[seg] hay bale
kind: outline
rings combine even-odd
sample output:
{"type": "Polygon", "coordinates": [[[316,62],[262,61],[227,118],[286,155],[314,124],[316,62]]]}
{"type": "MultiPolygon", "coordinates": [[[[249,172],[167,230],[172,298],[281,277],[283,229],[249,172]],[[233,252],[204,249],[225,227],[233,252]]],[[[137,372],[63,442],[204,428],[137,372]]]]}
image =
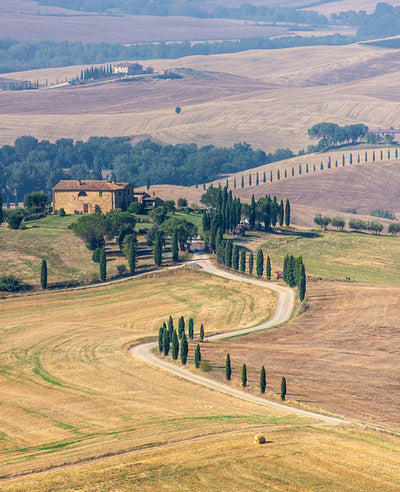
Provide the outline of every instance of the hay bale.
{"type": "Polygon", "coordinates": [[[266,442],[265,437],[261,434],[257,434],[254,436],[254,440],[253,443],[256,444],[264,444],[266,442]]]}

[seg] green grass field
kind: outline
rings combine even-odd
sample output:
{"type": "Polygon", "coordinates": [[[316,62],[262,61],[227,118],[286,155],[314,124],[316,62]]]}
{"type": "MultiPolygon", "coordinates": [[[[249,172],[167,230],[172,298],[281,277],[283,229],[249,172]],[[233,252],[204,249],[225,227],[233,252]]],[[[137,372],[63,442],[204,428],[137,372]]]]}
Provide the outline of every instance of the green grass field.
{"type": "Polygon", "coordinates": [[[239,241],[240,244],[254,250],[261,246],[265,255],[270,255],[273,270],[282,270],[284,256],[290,254],[297,256],[302,255],[308,275],[334,280],[344,280],[348,278],[356,282],[377,285],[400,286],[400,264],[398,260],[400,249],[400,241],[399,237],[373,235],[360,233],[313,230],[308,231],[292,229],[288,231],[283,230],[273,234],[253,233],[239,241]]]}

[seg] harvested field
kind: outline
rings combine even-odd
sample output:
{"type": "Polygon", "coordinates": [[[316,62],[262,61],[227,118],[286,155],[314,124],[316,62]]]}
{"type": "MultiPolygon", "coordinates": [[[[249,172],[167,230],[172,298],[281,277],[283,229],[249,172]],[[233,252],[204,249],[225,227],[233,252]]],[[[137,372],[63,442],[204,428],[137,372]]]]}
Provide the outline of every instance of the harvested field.
{"type": "MultiPolygon", "coordinates": [[[[12,144],[16,137],[26,133],[53,141],[64,136],[84,140],[94,135],[121,136],[150,135],[165,143],[195,142],[200,145],[230,146],[237,141],[245,141],[268,152],[288,147],[295,151],[306,148],[310,142],[306,130],[320,121],[333,121],[341,125],[363,123],[372,128],[400,128],[398,95],[400,91],[399,79],[400,59],[397,51],[353,45],[341,47],[312,47],[277,50],[258,50],[226,55],[188,57],[177,60],[155,60],[150,63],[156,68],[192,68],[198,76],[186,79],[145,83],[133,83],[127,88],[115,83],[72,89],[68,87],[18,94],[8,92],[0,95],[2,126],[0,134],[0,144],[12,144]],[[173,113],[177,104],[183,109],[180,115],[173,113]],[[200,78],[205,71],[210,78],[200,78]]],[[[28,78],[53,81],[78,74],[81,67],[31,72],[28,78]]],[[[8,75],[13,78],[27,78],[25,73],[8,75]]]]}
{"type": "Polygon", "coordinates": [[[233,370],[232,385],[240,386],[241,365],[246,362],[248,371],[248,390],[258,394],[259,374],[262,365],[266,367],[267,389],[271,398],[279,398],[281,376],[286,376],[288,391],[287,398],[307,408],[314,408],[392,429],[400,430],[400,408],[399,381],[397,367],[397,347],[400,342],[400,330],[398,320],[400,289],[311,281],[308,286],[306,311],[289,324],[263,332],[229,340],[205,344],[201,358],[217,368],[208,373],[224,380],[224,368],[225,354],[230,353],[233,370]]]}
{"type": "Polygon", "coordinates": [[[201,322],[208,333],[226,331],[235,326],[249,326],[269,316],[275,306],[275,297],[264,291],[261,296],[258,288],[214,278],[200,272],[180,270],[155,277],[81,291],[43,294],[0,300],[0,336],[2,349],[0,375],[2,382],[0,416],[2,435],[0,455],[2,477],[72,462],[191,439],[232,429],[231,416],[240,428],[247,428],[250,420],[257,423],[258,407],[241,402],[228,410],[227,397],[199,387],[175,378],[136,360],[127,351],[129,346],[142,340],[156,338],[159,327],[171,314],[177,323],[177,316],[194,317],[196,337],[201,322]]]}

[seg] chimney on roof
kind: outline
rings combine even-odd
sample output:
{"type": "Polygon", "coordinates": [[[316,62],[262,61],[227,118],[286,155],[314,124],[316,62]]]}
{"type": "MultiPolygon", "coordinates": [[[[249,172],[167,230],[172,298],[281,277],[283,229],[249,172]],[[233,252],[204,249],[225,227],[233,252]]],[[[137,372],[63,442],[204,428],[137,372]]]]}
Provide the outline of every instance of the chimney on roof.
{"type": "Polygon", "coordinates": [[[116,184],[116,180],[114,179],[112,179],[112,183],[115,184],[116,184]]]}
{"type": "Polygon", "coordinates": [[[82,184],[80,179],[78,179],[77,182],[79,186],[82,184]]]}

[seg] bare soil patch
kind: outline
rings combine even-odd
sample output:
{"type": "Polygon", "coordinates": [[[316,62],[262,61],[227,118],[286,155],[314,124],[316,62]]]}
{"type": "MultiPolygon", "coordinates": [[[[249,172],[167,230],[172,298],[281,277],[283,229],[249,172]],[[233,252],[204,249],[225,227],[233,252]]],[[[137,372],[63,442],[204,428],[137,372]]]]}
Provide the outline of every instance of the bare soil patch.
{"type": "Polygon", "coordinates": [[[205,343],[202,347],[202,359],[221,368],[210,372],[211,376],[216,373],[220,379],[224,378],[223,369],[226,353],[230,353],[233,366],[233,385],[240,386],[241,365],[246,362],[248,369],[249,391],[259,393],[259,377],[261,366],[265,365],[267,376],[267,389],[272,397],[278,398],[280,393],[280,382],[282,375],[287,378],[288,397],[309,408],[319,408],[325,411],[393,429],[400,430],[399,375],[397,369],[397,347],[400,341],[400,329],[398,321],[400,290],[395,288],[371,287],[341,283],[311,281],[308,286],[306,311],[291,323],[264,332],[215,343],[205,343]]]}

